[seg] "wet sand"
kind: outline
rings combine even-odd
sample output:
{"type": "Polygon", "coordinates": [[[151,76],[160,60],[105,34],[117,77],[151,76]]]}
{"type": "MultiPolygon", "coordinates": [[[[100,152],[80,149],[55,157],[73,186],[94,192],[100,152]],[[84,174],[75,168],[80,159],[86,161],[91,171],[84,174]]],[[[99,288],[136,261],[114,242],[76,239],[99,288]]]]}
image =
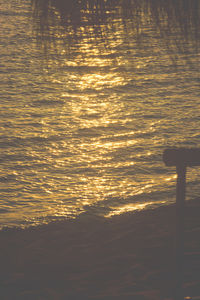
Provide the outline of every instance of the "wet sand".
{"type": "MultiPolygon", "coordinates": [[[[161,299],[172,299],[174,284],[174,267],[175,263],[174,254],[175,228],[175,205],[157,208],[135,213],[129,213],[109,219],[99,218],[85,214],[81,215],[78,219],[54,223],[26,229],[8,229],[0,232],[0,298],[4,300],[29,299],[27,300],[76,299],[121,300],[134,299],[139,300],[150,299],[154,300],[161,299]]],[[[185,237],[185,264],[184,268],[185,286],[185,296],[200,295],[200,198],[192,201],[187,201],[185,223],[186,230],[185,237]]]]}

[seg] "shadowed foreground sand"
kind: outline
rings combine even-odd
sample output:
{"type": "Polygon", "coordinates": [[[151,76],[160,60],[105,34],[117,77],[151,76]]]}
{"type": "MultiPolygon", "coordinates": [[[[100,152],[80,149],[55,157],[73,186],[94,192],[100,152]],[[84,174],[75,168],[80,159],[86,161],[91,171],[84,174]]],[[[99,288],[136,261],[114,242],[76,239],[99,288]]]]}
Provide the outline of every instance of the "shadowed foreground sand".
{"type": "MultiPolygon", "coordinates": [[[[122,300],[131,299],[141,300],[148,299],[172,299],[174,276],[174,256],[173,252],[174,242],[175,206],[171,206],[130,214],[126,214],[108,219],[98,218],[83,214],[78,219],[44,225],[40,227],[23,230],[16,229],[0,231],[0,279],[1,283],[0,298],[4,300],[31,299],[37,300],[82,299],[122,300]]],[[[200,199],[187,202],[186,226],[187,230],[185,238],[186,242],[185,269],[185,295],[200,295],[200,199]]]]}

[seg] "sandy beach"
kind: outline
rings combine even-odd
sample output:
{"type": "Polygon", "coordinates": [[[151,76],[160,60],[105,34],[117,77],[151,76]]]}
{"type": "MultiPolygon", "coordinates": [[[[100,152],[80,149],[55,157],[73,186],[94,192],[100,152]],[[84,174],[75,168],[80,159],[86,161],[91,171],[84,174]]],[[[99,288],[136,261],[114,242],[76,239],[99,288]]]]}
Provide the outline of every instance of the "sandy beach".
{"type": "MultiPolygon", "coordinates": [[[[30,300],[73,299],[116,299],[153,299],[172,299],[174,284],[174,267],[175,205],[133,213],[129,213],[108,219],[96,217],[84,214],[77,219],[54,223],[26,229],[5,229],[0,232],[0,261],[1,299],[6,300],[26,299],[30,300]]],[[[185,296],[191,296],[200,295],[200,244],[199,240],[200,234],[200,199],[187,201],[186,207],[185,226],[186,230],[185,237],[185,264],[184,268],[185,286],[185,296]]]]}

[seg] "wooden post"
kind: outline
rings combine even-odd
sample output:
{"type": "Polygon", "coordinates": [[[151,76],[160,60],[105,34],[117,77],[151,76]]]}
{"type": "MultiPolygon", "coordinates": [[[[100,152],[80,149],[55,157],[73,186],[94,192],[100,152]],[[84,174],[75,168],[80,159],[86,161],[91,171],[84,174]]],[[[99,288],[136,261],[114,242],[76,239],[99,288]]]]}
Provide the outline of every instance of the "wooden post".
{"type": "Polygon", "coordinates": [[[184,263],[184,206],[186,190],[186,170],[187,166],[193,167],[194,166],[200,166],[200,148],[171,148],[165,150],[163,154],[163,160],[166,166],[176,166],[177,175],[176,200],[176,247],[175,251],[176,255],[176,268],[175,272],[176,276],[175,300],[183,300],[184,298],[183,288],[184,278],[184,267],[183,269],[184,263]]]}
{"type": "Polygon", "coordinates": [[[175,272],[176,276],[175,278],[176,282],[175,289],[175,300],[182,300],[184,299],[183,288],[184,278],[183,274],[184,256],[184,210],[186,186],[186,167],[183,165],[179,165],[176,167],[177,173],[177,177],[176,198],[176,250],[175,248],[176,254],[176,268],[175,272]]]}

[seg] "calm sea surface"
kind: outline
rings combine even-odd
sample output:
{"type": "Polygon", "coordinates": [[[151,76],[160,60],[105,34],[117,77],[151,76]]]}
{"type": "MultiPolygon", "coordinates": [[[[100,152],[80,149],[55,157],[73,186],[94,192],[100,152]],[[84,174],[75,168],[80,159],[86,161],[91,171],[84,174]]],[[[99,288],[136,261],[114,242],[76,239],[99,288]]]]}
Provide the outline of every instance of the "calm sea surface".
{"type": "MultiPolygon", "coordinates": [[[[1,87],[0,108],[0,226],[24,226],[43,223],[59,219],[75,217],[81,213],[85,213],[109,217],[126,212],[175,202],[176,173],[174,168],[166,168],[162,161],[163,150],[169,146],[177,146],[200,147],[200,57],[198,52],[199,36],[194,26],[199,24],[199,11],[192,7],[182,11],[178,6],[165,8],[147,7],[144,0],[139,8],[131,1],[123,6],[123,1],[101,1],[104,5],[92,6],[90,1],[84,0],[82,6],[78,8],[64,1],[18,0],[2,0],[0,14],[0,60],[1,67],[0,80],[1,87]]],[[[200,169],[194,168],[188,171],[188,198],[199,196],[200,169]]]]}

